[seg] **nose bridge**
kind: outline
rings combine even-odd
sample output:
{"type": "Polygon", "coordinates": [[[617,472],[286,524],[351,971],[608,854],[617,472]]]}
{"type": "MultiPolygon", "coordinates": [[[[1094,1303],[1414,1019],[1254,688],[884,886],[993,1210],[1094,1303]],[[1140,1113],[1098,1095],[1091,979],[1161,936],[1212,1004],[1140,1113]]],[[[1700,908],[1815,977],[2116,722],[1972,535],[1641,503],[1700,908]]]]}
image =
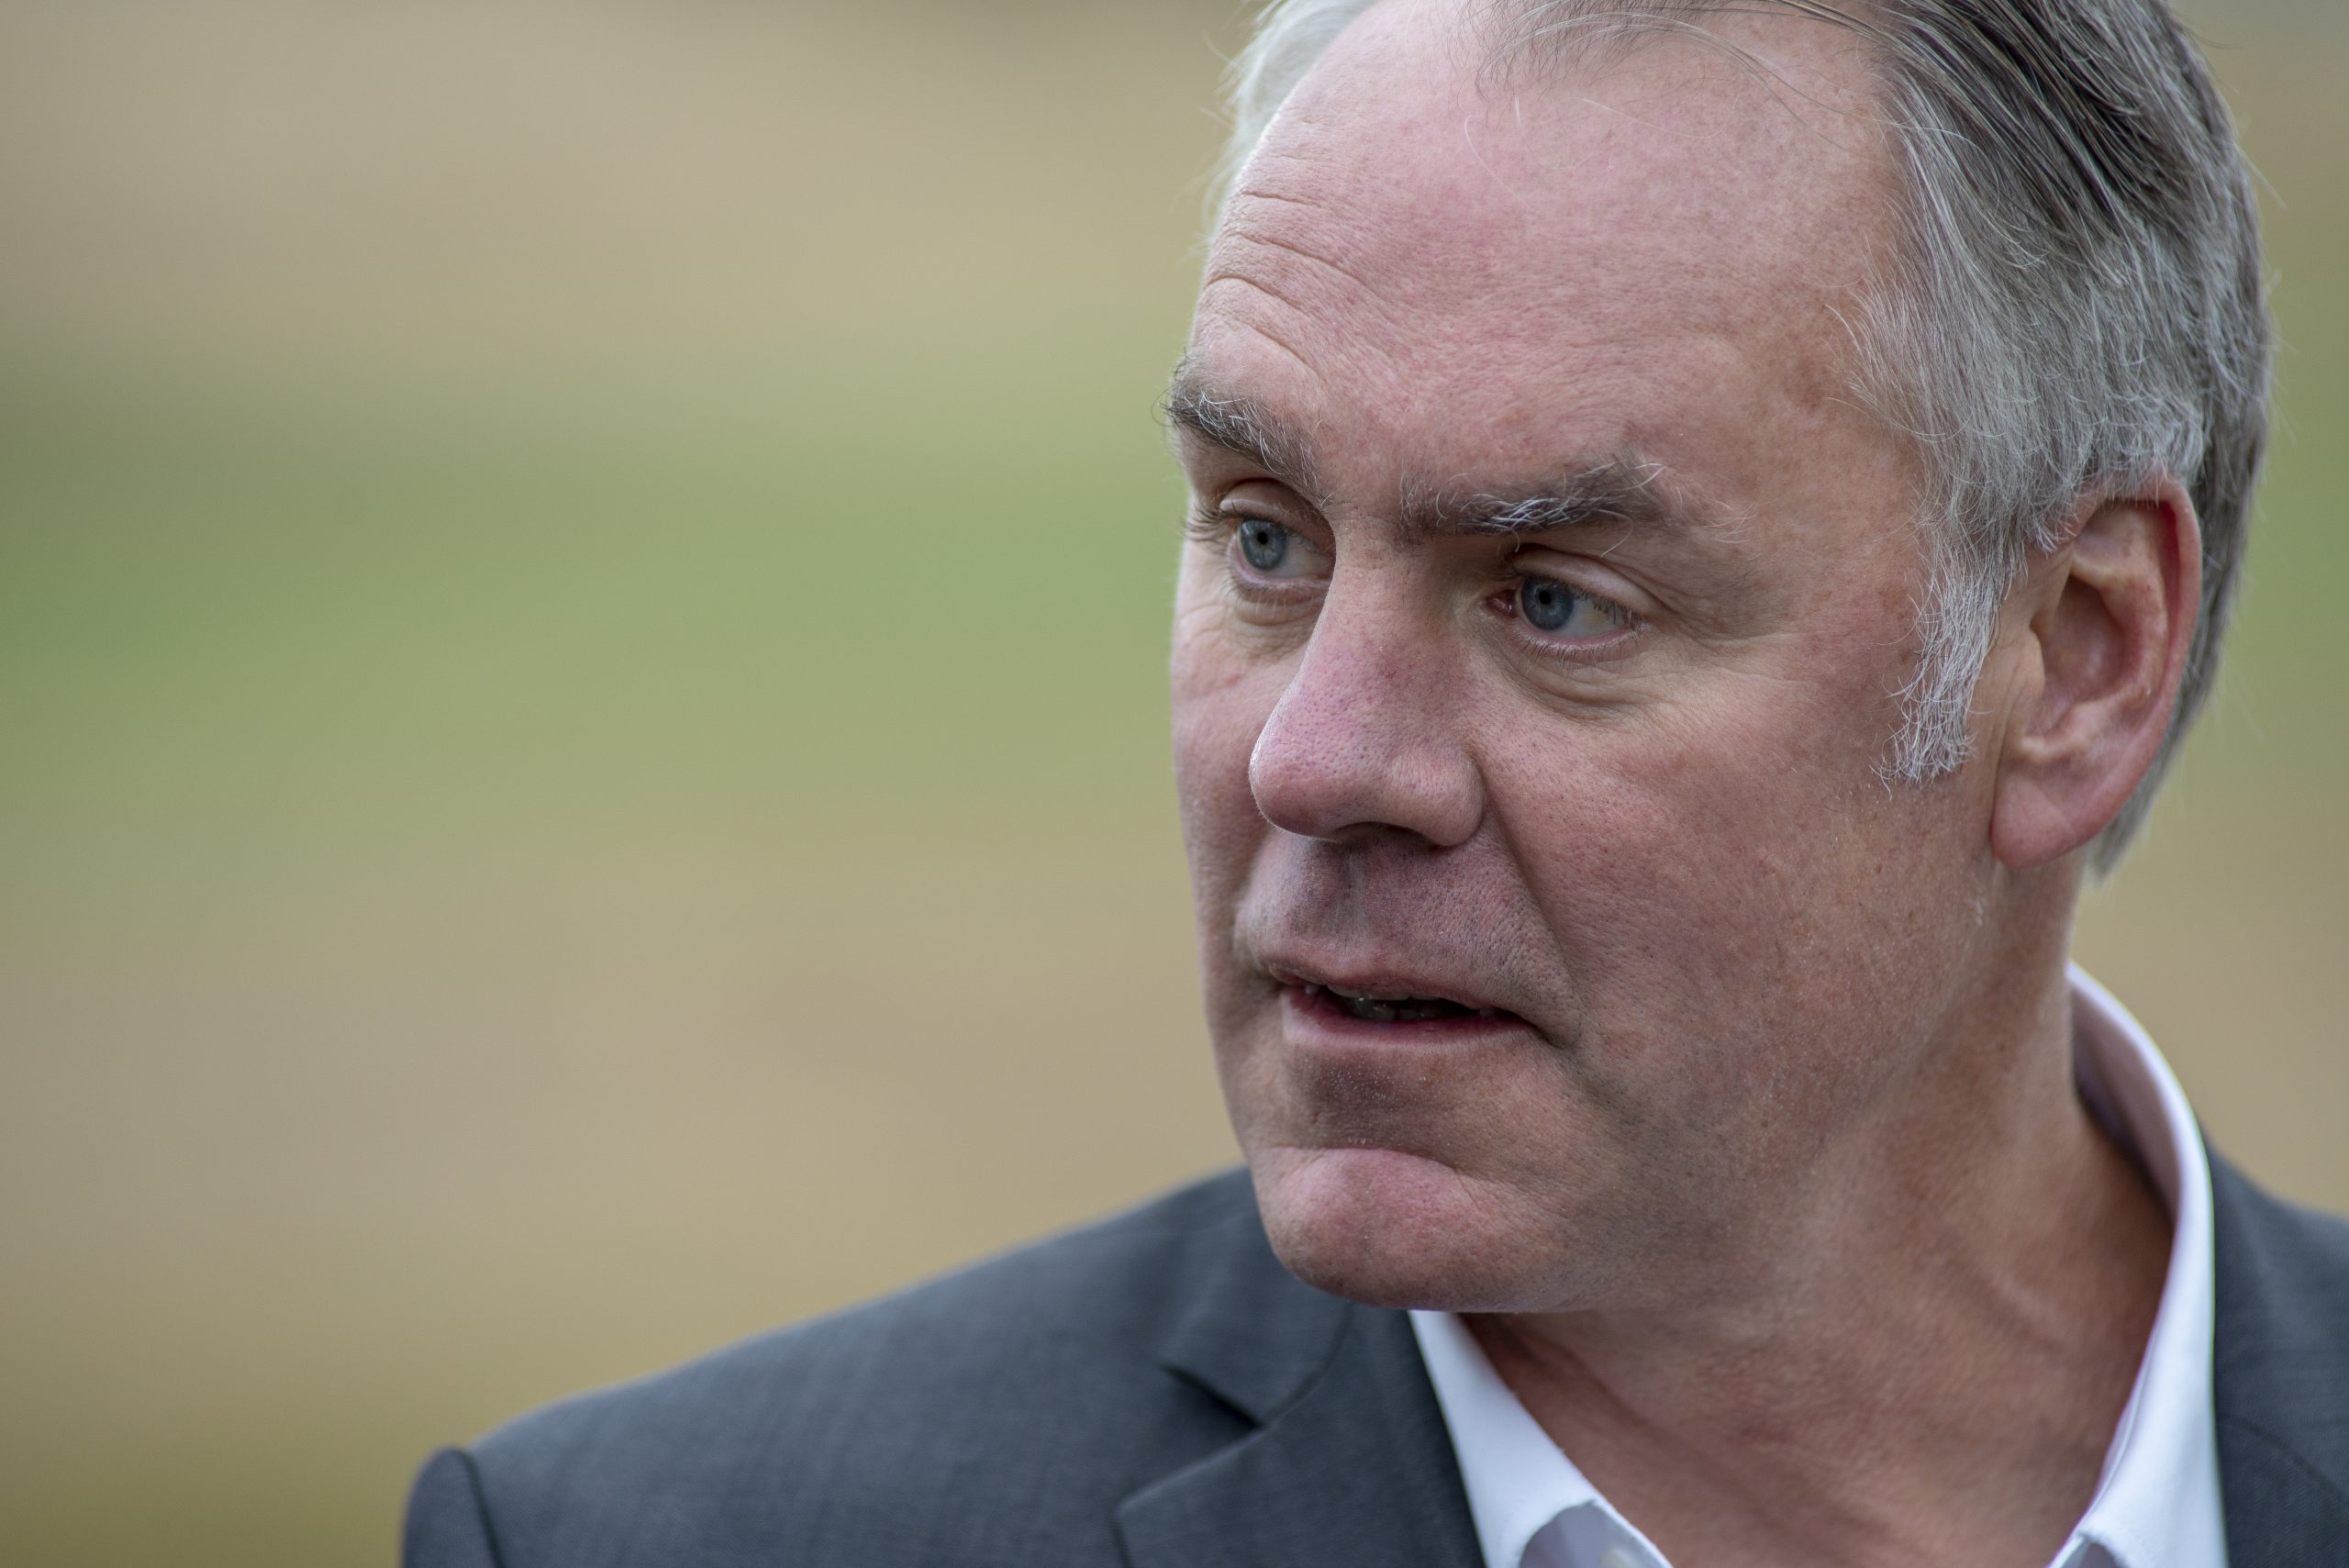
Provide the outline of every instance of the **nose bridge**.
{"type": "Polygon", "coordinates": [[[1330,840],[1384,828],[1400,829],[1443,847],[1472,835],[1483,813],[1481,781],[1466,743],[1462,684],[1450,637],[1423,612],[1415,610],[1396,573],[1363,568],[1334,578],[1297,668],[1258,737],[1250,761],[1250,783],[1259,808],[1273,825],[1300,835],[1330,840]]]}

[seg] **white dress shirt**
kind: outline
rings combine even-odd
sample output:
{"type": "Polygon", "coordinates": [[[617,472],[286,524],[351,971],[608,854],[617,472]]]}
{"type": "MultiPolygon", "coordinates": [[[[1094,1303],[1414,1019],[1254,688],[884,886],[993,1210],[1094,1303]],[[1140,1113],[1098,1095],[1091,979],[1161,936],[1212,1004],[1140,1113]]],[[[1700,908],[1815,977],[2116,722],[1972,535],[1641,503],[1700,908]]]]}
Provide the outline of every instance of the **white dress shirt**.
{"type": "MultiPolygon", "coordinates": [[[[2173,1216],[2173,1241],[2163,1296],[2132,1392],[2113,1436],[2095,1497],[2049,1568],[2226,1568],[2211,1391],[2214,1270],[2210,1172],[2194,1118],[2171,1071],[2138,1022],[2076,965],[2071,971],[2076,1076],[2084,1102],[2143,1164],[2173,1216]]],[[[1663,1554],[1607,1500],[1543,1432],[1495,1372],[1465,1327],[1451,1314],[1415,1310],[1413,1327],[1453,1444],[1486,1568],[1672,1568],[1663,1554]]]]}

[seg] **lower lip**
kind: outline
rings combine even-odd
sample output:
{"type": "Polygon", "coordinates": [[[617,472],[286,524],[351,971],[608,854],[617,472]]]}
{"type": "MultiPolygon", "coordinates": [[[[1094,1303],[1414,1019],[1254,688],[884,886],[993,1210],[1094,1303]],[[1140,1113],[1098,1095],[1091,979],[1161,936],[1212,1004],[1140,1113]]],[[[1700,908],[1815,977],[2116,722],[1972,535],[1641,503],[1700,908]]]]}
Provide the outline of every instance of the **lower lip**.
{"type": "Polygon", "coordinates": [[[1293,1038],[1428,1047],[1487,1040],[1523,1033],[1530,1027],[1515,1014],[1466,1012],[1418,1020],[1384,1022],[1359,1018],[1326,991],[1288,984],[1280,992],[1284,1017],[1293,1038]]]}

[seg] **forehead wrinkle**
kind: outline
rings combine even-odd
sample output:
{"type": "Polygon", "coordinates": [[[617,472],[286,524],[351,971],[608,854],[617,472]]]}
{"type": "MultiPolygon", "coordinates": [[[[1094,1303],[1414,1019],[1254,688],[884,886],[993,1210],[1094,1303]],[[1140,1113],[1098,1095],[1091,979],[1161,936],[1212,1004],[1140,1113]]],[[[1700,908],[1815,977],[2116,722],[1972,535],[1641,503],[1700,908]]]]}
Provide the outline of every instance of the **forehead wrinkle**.
{"type": "Polygon", "coordinates": [[[1439,301],[1408,302],[1414,281],[1409,272],[1396,272],[1382,251],[1386,237],[1364,230],[1358,215],[1337,210],[1326,202],[1252,186],[1234,198],[1211,238],[1199,301],[1199,326],[1213,320],[1252,328],[1267,315],[1298,324],[1310,336],[1326,331],[1331,323],[1365,314],[1376,326],[1358,346],[1368,350],[1386,339],[1406,337],[1442,313],[1439,301]],[[1237,284],[1243,291],[1239,299],[1215,297],[1218,286],[1237,284]]]}
{"type": "MultiPolygon", "coordinates": [[[[1228,220],[1217,239],[1219,246],[1232,242],[1274,250],[1339,275],[1368,293],[1375,292],[1368,280],[1344,263],[1307,246],[1242,224],[1234,220],[1228,220]]],[[[1222,276],[1237,278],[1239,274],[1226,272],[1222,276]]]]}

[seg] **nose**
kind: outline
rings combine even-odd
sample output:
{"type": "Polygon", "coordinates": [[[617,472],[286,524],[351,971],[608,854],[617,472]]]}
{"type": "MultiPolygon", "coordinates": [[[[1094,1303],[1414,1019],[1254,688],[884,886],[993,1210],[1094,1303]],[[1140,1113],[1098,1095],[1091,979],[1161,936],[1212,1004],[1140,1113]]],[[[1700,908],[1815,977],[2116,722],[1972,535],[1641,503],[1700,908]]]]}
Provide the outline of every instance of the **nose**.
{"type": "Polygon", "coordinates": [[[1250,757],[1249,784],[1258,809],[1275,827],[1308,838],[1343,842],[1399,831],[1442,849],[1464,842],[1475,830],[1485,812],[1483,782],[1465,740],[1459,683],[1442,632],[1365,594],[1343,599],[1334,583],[1294,673],[1258,736],[1250,757]]]}

